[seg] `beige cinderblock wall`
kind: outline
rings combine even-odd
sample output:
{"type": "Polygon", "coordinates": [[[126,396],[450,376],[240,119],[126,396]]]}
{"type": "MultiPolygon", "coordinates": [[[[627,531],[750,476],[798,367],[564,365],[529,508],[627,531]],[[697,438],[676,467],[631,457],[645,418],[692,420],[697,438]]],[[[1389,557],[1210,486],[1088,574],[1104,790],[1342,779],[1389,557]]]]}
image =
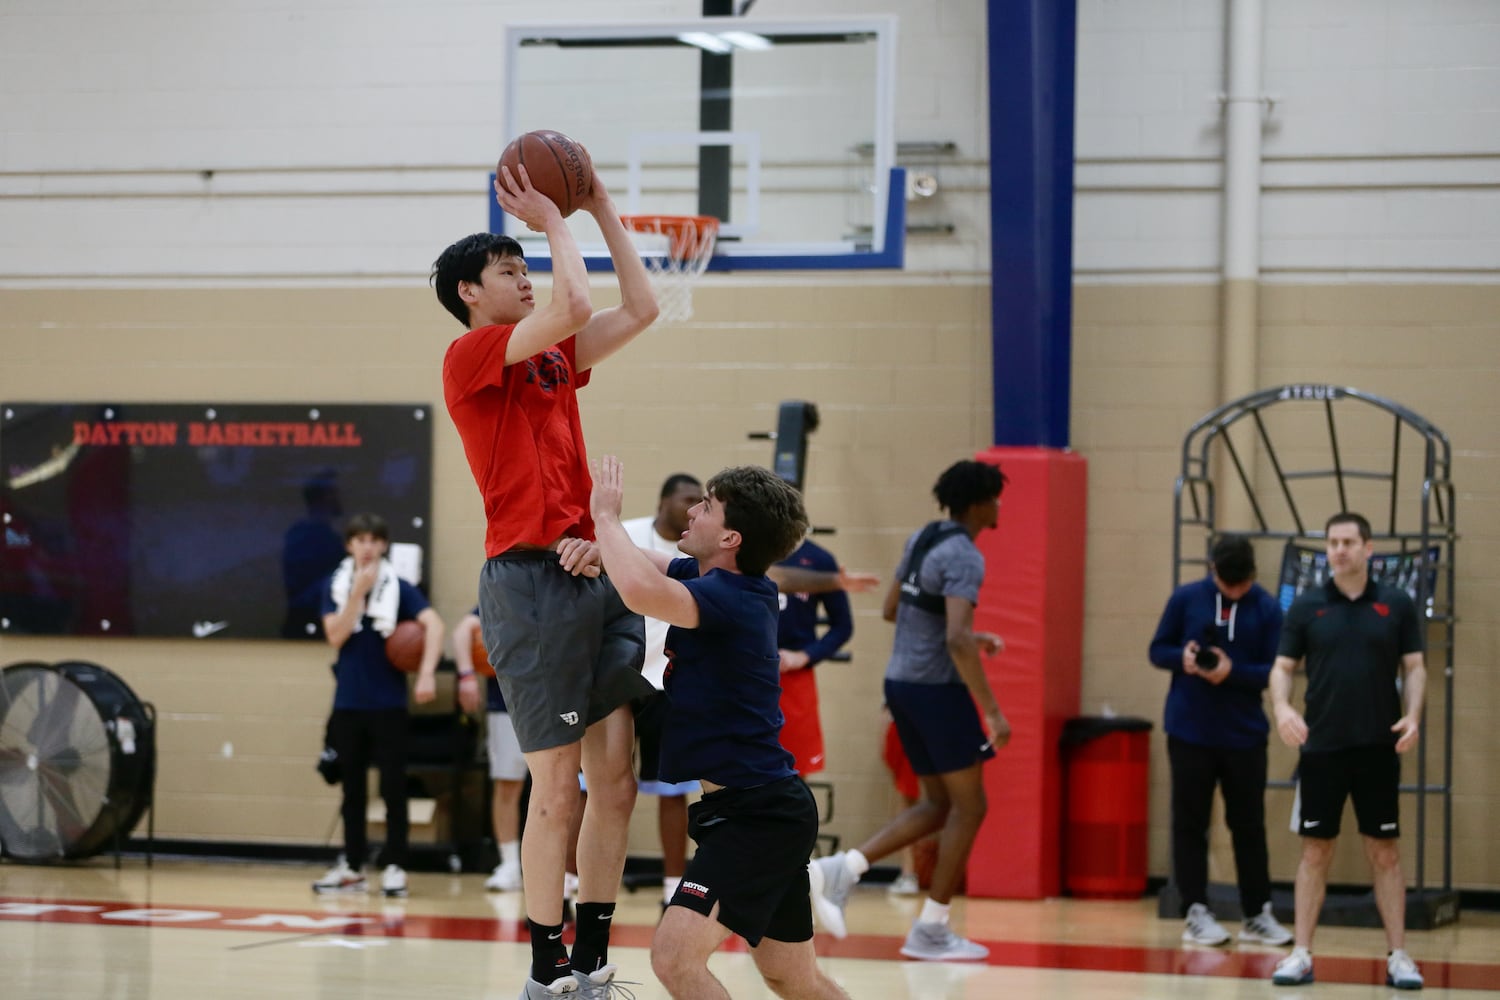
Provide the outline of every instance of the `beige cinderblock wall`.
{"type": "MultiPolygon", "coordinates": [[[[929,485],[944,465],[990,443],[988,286],[919,277],[833,283],[743,276],[711,278],[696,296],[693,323],[654,330],[602,367],[582,397],[590,452],[616,451],[627,461],[631,508],[649,513],[661,478],[680,469],[706,476],[727,464],[770,461],[770,444],[746,436],[773,428],[779,401],[808,398],[819,405],[823,426],[812,436],[807,495],[814,523],[839,529],[823,542],[849,566],[889,573],[905,535],[932,513],[929,485]]],[[[0,400],[243,401],[425,401],[441,407],[437,365],[444,343],[458,331],[422,289],[336,288],[142,291],[0,291],[0,400]]],[[[1485,819],[1500,803],[1500,735],[1480,720],[1500,702],[1500,683],[1487,668],[1500,646],[1500,540],[1492,519],[1500,489],[1496,379],[1500,358],[1500,286],[1285,286],[1262,290],[1262,384],[1304,380],[1352,385],[1390,397],[1433,420],[1453,438],[1460,495],[1459,786],[1455,811],[1455,880],[1460,886],[1500,888],[1500,848],[1485,832],[1485,819]]],[[[1083,710],[1112,709],[1159,720],[1166,679],[1147,664],[1144,651],[1169,585],[1171,491],[1184,429],[1213,406],[1217,292],[1212,286],[1080,286],[1075,293],[1073,443],[1091,462],[1083,710]]],[[[327,649],[288,643],[34,638],[0,637],[0,663],[83,657],[122,674],[161,713],[157,832],[166,838],[322,844],[333,829],[337,798],[311,770],[330,696],[327,649]]],[[[878,754],[880,679],[890,638],[875,597],[857,598],[853,663],[819,668],[831,779],[839,790],[833,831],[854,843],[883,821],[893,801],[878,754]]],[[[435,424],[433,598],[439,612],[452,621],[470,605],[483,532],[478,501],[450,426],[440,412],[435,424]]],[[[1167,805],[1163,740],[1154,733],[1151,872],[1167,872],[1167,805]]],[[[1271,793],[1273,876],[1290,879],[1296,859],[1280,793],[1271,793]]],[[[632,852],[655,852],[654,809],[645,808],[632,826],[632,852]]],[[[1360,882],[1363,865],[1352,848],[1342,851],[1335,878],[1360,882]]],[[[1215,836],[1214,876],[1232,873],[1225,837],[1215,836]]],[[[1272,771],[1289,771],[1289,756],[1277,747],[1272,771]]]]}
{"type": "MultiPolygon", "coordinates": [[[[1500,703],[1500,680],[1492,669],[1500,641],[1499,581],[1494,567],[1500,544],[1495,517],[1500,487],[1500,285],[1328,286],[1289,284],[1261,287],[1261,386],[1305,382],[1352,386],[1397,401],[1435,423],[1452,441],[1458,497],[1457,600],[1454,837],[1454,881],[1461,886],[1494,888],[1500,881],[1500,850],[1487,818],[1500,801],[1500,735],[1489,720],[1500,703]]],[[[1171,582],[1171,488],[1179,467],[1182,436],[1191,422],[1214,407],[1218,293],[1213,286],[1079,286],[1074,297],[1073,443],[1090,461],[1090,512],[1083,687],[1084,710],[1097,711],[1104,705],[1158,722],[1153,736],[1150,871],[1161,876],[1169,872],[1169,793],[1164,739],[1159,726],[1168,677],[1150,666],[1144,654],[1171,582]]],[[[1295,872],[1298,844],[1287,828],[1291,793],[1272,790],[1267,799],[1273,878],[1289,881],[1295,872]]],[[[1368,882],[1366,863],[1352,839],[1339,850],[1333,880],[1368,882]]],[[[1232,883],[1234,868],[1227,834],[1219,822],[1214,830],[1211,877],[1232,883]]],[[[1416,806],[1409,796],[1402,801],[1408,875],[1412,872],[1416,806]]],[[[1428,882],[1441,879],[1440,825],[1429,825],[1428,882]]],[[[1296,758],[1272,736],[1271,776],[1289,777],[1296,758]]],[[[1441,706],[1441,671],[1429,673],[1433,702],[1441,706]]],[[[1437,740],[1432,740],[1430,765],[1437,766],[1437,740]]],[[[1429,731],[1436,736],[1437,715],[1430,712],[1429,731]]]]}

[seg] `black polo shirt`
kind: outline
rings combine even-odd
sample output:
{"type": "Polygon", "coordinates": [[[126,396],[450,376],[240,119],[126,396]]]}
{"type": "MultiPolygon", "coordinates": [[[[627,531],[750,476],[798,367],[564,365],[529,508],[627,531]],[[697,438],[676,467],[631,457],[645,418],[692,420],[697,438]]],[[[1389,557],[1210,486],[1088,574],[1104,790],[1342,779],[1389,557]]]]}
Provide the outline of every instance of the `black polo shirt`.
{"type": "Polygon", "coordinates": [[[1285,618],[1278,655],[1304,660],[1308,678],[1305,717],[1310,734],[1302,752],[1323,752],[1355,747],[1394,744],[1397,735],[1390,728],[1403,714],[1397,683],[1404,654],[1423,651],[1423,632],[1415,604],[1404,590],[1370,580],[1356,600],[1347,599],[1330,578],[1323,586],[1309,589],[1296,599],[1285,618]]]}

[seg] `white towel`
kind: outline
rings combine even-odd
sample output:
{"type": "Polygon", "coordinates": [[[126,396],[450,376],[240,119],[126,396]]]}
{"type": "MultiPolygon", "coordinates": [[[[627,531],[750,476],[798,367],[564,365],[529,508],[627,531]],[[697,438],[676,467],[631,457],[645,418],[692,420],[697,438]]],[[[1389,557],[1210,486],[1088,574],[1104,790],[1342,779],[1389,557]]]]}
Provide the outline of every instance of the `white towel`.
{"type": "MultiPolygon", "coordinates": [[[[388,638],[394,630],[397,622],[400,595],[399,580],[393,565],[383,557],[380,561],[377,580],[366,598],[365,615],[373,619],[375,629],[383,636],[388,638]]],[[[346,557],[333,574],[331,586],[332,597],[338,611],[342,611],[348,599],[354,570],[354,561],[352,557],[346,557]]],[[[362,620],[355,622],[354,632],[362,630],[362,620]]]]}

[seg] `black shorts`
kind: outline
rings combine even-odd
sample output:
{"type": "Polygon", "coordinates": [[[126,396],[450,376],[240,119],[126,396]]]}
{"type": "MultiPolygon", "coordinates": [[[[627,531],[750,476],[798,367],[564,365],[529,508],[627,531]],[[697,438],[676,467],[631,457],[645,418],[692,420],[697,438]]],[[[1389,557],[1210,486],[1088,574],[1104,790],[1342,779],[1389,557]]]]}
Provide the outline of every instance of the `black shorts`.
{"type": "Polygon", "coordinates": [[[902,745],[914,773],[920,776],[939,775],[963,770],[995,756],[995,750],[990,746],[969,690],[963,683],[929,684],[885,680],[884,691],[887,705],[902,745]]]}
{"type": "Polygon", "coordinates": [[[1300,796],[1300,836],[1331,840],[1338,835],[1346,798],[1352,798],[1360,833],[1371,838],[1392,839],[1399,837],[1399,799],[1400,759],[1392,745],[1378,745],[1324,752],[1302,753],[1299,766],[1300,796]]]}
{"type": "Polygon", "coordinates": [[[724,789],[706,794],[689,808],[689,833],[698,846],[670,903],[707,915],[719,904],[718,922],[756,947],[763,937],[790,944],[812,939],[813,929],[807,868],[817,836],[818,814],[813,795],[800,778],[791,777],[752,789],[724,789]]]}
{"type": "Polygon", "coordinates": [[[523,753],[578,742],[587,728],[623,705],[649,698],[656,689],[640,674],[644,656],[644,620],[626,608],[607,577],[573,576],[561,568],[555,552],[526,551],[499,555],[486,561],[480,579],[480,615],[485,645],[523,753]]]}

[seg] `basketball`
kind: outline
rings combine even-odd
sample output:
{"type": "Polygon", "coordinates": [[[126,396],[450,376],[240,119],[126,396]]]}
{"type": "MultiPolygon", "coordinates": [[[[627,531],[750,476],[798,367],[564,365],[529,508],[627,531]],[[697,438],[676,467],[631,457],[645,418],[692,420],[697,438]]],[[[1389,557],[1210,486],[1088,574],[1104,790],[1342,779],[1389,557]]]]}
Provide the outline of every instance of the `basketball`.
{"type": "Polygon", "coordinates": [[[487,677],[495,677],[495,672],[489,661],[487,651],[480,631],[474,631],[472,645],[472,661],[475,672],[480,676],[487,677]]]}
{"type": "Polygon", "coordinates": [[[532,187],[557,204],[563,217],[570,216],[591,192],[593,175],[591,157],[583,146],[560,132],[548,130],[537,130],[525,133],[508,144],[503,151],[497,165],[497,177],[501,167],[509,167],[515,182],[521,181],[517,166],[525,166],[532,187]]]}
{"type": "Polygon", "coordinates": [[[426,630],[422,624],[414,620],[406,620],[398,623],[390,636],[386,639],[385,648],[386,656],[394,667],[403,672],[412,673],[417,671],[420,665],[426,641],[426,630]]]}

